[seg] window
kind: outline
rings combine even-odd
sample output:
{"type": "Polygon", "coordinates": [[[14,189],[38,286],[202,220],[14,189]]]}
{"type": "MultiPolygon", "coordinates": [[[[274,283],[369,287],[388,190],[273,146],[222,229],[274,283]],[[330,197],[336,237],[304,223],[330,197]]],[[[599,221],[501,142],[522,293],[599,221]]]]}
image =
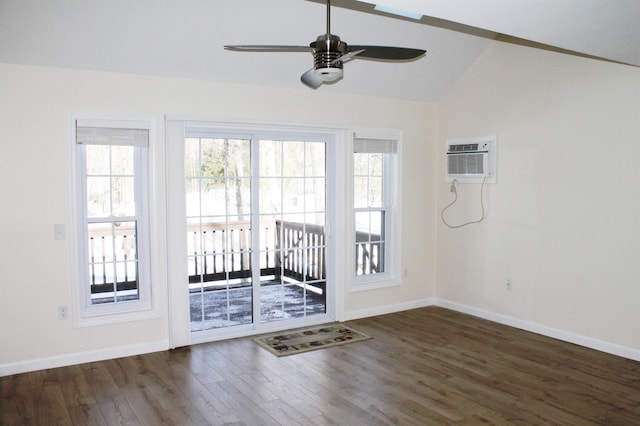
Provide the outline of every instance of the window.
{"type": "Polygon", "coordinates": [[[75,124],[75,155],[76,177],[75,181],[76,203],[75,217],[78,226],[75,231],[77,251],[77,298],[81,317],[87,317],[147,310],[151,308],[149,262],[148,172],[150,128],[151,122],[127,120],[76,119],[75,124]]]}
{"type": "Polygon", "coordinates": [[[397,199],[399,192],[399,180],[397,174],[398,141],[393,139],[381,139],[363,138],[355,136],[353,146],[353,271],[355,277],[355,287],[370,288],[372,283],[377,287],[397,284],[395,274],[399,244],[397,242],[397,199]]]}

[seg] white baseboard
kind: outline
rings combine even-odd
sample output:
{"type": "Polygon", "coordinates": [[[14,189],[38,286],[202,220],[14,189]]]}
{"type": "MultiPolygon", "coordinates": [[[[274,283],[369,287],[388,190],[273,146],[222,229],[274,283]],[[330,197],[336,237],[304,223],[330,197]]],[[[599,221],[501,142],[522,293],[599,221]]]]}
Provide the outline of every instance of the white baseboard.
{"type": "MultiPolygon", "coordinates": [[[[437,306],[474,316],[502,324],[571,343],[630,359],[640,362],[640,350],[604,341],[590,337],[547,326],[474,307],[438,298],[426,298],[420,300],[356,311],[346,312],[337,320],[346,321],[431,306],[437,306]]],[[[166,340],[154,342],[110,348],[100,350],[74,353],[57,356],[24,361],[0,365],[0,377],[40,370],[118,358],[168,350],[170,343],[166,340]]]]}
{"type": "Polygon", "coordinates": [[[375,316],[382,315],[430,306],[434,305],[436,299],[432,298],[428,298],[399,304],[383,306],[369,309],[355,311],[345,312],[338,319],[338,321],[346,321],[375,316]]]}
{"type": "Polygon", "coordinates": [[[167,339],[161,341],[117,347],[100,350],[73,353],[50,357],[30,360],[0,365],[0,377],[40,370],[67,366],[72,365],[118,358],[168,350],[170,345],[167,339]]]}
{"type": "Polygon", "coordinates": [[[449,309],[520,329],[593,349],[603,352],[637,361],[640,361],[640,350],[601,340],[556,328],[551,327],[505,315],[496,313],[482,309],[442,299],[435,298],[433,304],[437,306],[449,309]]]}

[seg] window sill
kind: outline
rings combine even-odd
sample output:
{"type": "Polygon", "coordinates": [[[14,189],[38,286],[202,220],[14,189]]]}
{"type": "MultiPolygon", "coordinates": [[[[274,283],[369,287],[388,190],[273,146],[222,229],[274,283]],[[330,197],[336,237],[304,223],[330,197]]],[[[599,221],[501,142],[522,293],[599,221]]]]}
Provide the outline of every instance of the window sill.
{"type": "Polygon", "coordinates": [[[159,318],[160,314],[156,309],[152,309],[148,304],[141,304],[141,306],[128,306],[126,311],[122,310],[116,311],[110,310],[94,309],[90,308],[84,313],[74,316],[74,325],[76,328],[97,326],[153,319],[159,318]]]}
{"type": "Polygon", "coordinates": [[[391,276],[387,275],[382,276],[373,278],[368,276],[366,279],[355,279],[351,283],[349,287],[349,293],[353,293],[357,292],[381,289],[388,288],[397,287],[401,285],[401,280],[391,276]]]}

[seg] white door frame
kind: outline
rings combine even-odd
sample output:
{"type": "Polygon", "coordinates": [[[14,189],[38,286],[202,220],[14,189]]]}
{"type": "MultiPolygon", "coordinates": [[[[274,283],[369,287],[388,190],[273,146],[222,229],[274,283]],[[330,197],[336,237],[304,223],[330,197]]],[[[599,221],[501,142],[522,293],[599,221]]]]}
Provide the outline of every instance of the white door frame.
{"type": "Polygon", "coordinates": [[[345,276],[345,261],[338,251],[339,247],[334,236],[344,235],[346,217],[343,213],[346,201],[344,191],[338,191],[337,182],[344,182],[347,157],[350,148],[346,142],[350,140],[350,132],[342,128],[292,125],[275,123],[254,123],[200,119],[181,117],[166,117],[166,126],[167,214],[167,264],[168,286],[167,290],[169,339],[171,348],[207,341],[219,340],[290,328],[290,322],[285,320],[253,325],[247,328],[233,327],[198,333],[202,336],[195,336],[190,332],[189,299],[185,281],[187,276],[186,254],[186,223],[185,219],[186,205],[184,194],[184,140],[187,127],[196,127],[200,126],[220,132],[249,133],[261,136],[268,134],[270,138],[278,134],[288,139],[295,134],[310,136],[321,136],[326,142],[326,210],[327,266],[327,282],[332,282],[331,286],[327,285],[326,315],[310,317],[307,323],[303,321],[295,326],[325,323],[343,317],[344,280],[339,278],[345,276]]]}

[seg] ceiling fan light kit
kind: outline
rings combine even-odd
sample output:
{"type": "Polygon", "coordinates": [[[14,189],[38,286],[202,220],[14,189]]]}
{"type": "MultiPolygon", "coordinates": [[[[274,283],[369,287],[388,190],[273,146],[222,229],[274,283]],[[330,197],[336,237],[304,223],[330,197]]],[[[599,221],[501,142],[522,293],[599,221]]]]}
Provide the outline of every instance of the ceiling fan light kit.
{"type": "Polygon", "coordinates": [[[343,68],[338,68],[328,67],[326,68],[322,68],[314,69],[314,73],[325,82],[335,82],[343,77],[343,68]]]}
{"type": "Polygon", "coordinates": [[[224,45],[225,49],[235,51],[255,51],[266,52],[289,51],[307,51],[312,53],[314,58],[314,67],[301,75],[301,82],[311,88],[316,89],[325,83],[333,83],[343,78],[343,64],[349,60],[360,57],[370,59],[404,61],[415,59],[425,54],[426,50],[400,47],[355,45],[350,46],[344,42],[336,35],[330,33],[330,0],[327,0],[327,14],[326,33],[317,37],[316,41],[310,43],[308,47],[304,46],[264,45],[224,45]]]}

